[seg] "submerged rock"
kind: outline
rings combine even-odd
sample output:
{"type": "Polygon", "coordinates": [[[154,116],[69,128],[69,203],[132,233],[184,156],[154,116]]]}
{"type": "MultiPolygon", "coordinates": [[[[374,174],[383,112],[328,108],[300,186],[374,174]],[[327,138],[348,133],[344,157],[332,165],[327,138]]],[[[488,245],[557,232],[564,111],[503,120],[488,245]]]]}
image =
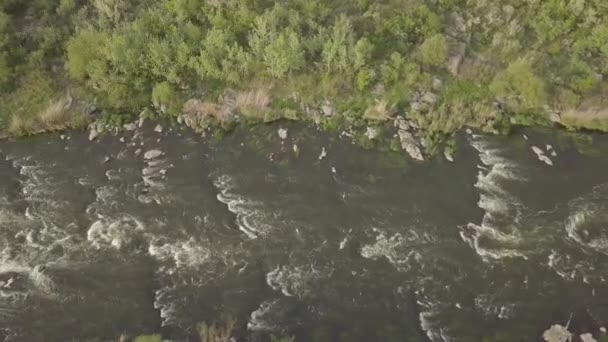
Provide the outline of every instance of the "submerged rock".
{"type": "Polygon", "coordinates": [[[543,333],[543,337],[546,342],[566,342],[571,340],[572,334],[568,331],[566,327],[557,324],[552,326],[543,333]]]}
{"type": "Polygon", "coordinates": [[[163,153],[163,152],[159,150],[155,149],[154,150],[150,150],[145,153],[144,155],[144,159],[149,160],[157,158],[164,154],[163,153]]]}
{"type": "Polygon", "coordinates": [[[279,136],[281,140],[286,140],[288,136],[288,130],[283,128],[279,128],[278,133],[279,136]]]}
{"type": "Polygon", "coordinates": [[[325,147],[323,147],[321,153],[318,158],[319,160],[320,161],[324,159],[327,155],[327,151],[326,151],[325,147]]]}
{"type": "Polygon", "coordinates": [[[7,289],[14,289],[23,285],[21,283],[22,278],[21,274],[20,274],[16,272],[6,272],[0,274],[0,288],[7,289]]]}
{"type": "Polygon", "coordinates": [[[294,144],[293,147],[293,151],[297,156],[299,153],[299,148],[297,144],[294,144]]]}

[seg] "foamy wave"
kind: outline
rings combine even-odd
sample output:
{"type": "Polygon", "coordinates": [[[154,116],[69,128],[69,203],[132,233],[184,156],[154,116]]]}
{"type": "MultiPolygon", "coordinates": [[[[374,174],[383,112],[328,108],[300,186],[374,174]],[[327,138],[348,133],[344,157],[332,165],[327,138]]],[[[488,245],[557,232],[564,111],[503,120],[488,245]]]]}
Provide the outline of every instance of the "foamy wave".
{"type": "Polygon", "coordinates": [[[409,230],[404,237],[400,232],[389,237],[383,232],[377,229],[373,229],[377,234],[375,243],[366,245],[361,248],[360,253],[362,257],[375,260],[382,258],[386,258],[394,267],[402,271],[410,269],[415,262],[419,261],[422,257],[420,253],[420,247],[430,243],[434,240],[429,234],[420,234],[413,230],[409,230]]]}
{"type": "Polygon", "coordinates": [[[126,216],[126,215],[117,219],[112,219],[106,218],[95,221],[90,227],[87,233],[87,240],[96,248],[111,247],[119,249],[130,243],[135,235],[145,231],[145,228],[142,222],[131,216],[126,216]]]}
{"type": "Polygon", "coordinates": [[[251,313],[247,326],[248,330],[253,331],[275,331],[279,328],[276,324],[277,318],[280,318],[282,315],[282,309],[279,300],[264,301],[256,310],[251,313]]]}
{"type": "Polygon", "coordinates": [[[468,244],[485,260],[513,257],[526,257],[524,253],[517,250],[517,246],[523,239],[516,223],[522,213],[522,204],[504,188],[503,183],[515,181],[519,182],[526,181],[515,163],[502,155],[502,151],[493,147],[481,137],[472,137],[471,144],[479,153],[479,157],[482,163],[475,186],[480,192],[480,198],[478,205],[484,212],[481,224],[471,223],[461,227],[460,237],[468,244]]]}
{"type": "Polygon", "coordinates": [[[585,249],[589,249],[602,254],[608,255],[608,232],[606,229],[608,226],[608,205],[601,205],[597,203],[584,203],[579,205],[566,221],[565,228],[569,239],[575,242],[585,249]]]}
{"type": "Polygon", "coordinates": [[[219,191],[217,195],[218,201],[227,205],[229,211],[236,215],[236,223],[241,231],[247,235],[251,240],[268,234],[273,230],[273,226],[265,222],[270,218],[262,208],[260,204],[238,195],[234,193],[235,185],[234,181],[228,175],[223,175],[216,180],[214,184],[219,191]]]}
{"type": "Polygon", "coordinates": [[[514,316],[516,306],[512,303],[497,303],[498,300],[495,296],[487,294],[480,294],[475,297],[474,302],[475,308],[485,316],[493,318],[494,317],[501,319],[508,319],[514,316]]]}
{"type": "Polygon", "coordinates": [[[171,244],[167,243],[161,244],[152,243],[148,249],[149,254],[160,261],[169,262],[177,268],[190,267],[196,267],[204,264],[209,261],[212,255],[209,247],[202,245],[198,242],[191,239],[187,241],[171,244]]]}
{"type": "Polygon", "coordinates": [[[437,316],[441,313],[440,305],[429,301],[419,299],[416,303],[420,306],[419,321],[421,330],[425,332],[429,340],[433,342],[451,342],[456,340],[449,335],[448,331],[440,322],[439,318],[437,316]]]}
{"type": "Polygon", "coordinates": [[[305,266],[278,266],[266,275],[266,279],[267,283],[273,290],[282,292],[284,296],[303,298],[310,294],[314,287],[320,279],[330,277],[333,270],[323,269],[316,269],[314,265],[307,265],[305,266]]]}
{"type": "Polygon", "coordinates": [[[49,298],[53,298],[56,294],[54,282],[43,272],[44,268],[40,265],[30,266],[24,263],[12,260],[3,260],[0,264],[0,274],[6,274],[10,273],[16,275],[20,278],[16,281],[20,283],[16,289],[12,289],[0,288],[0,295],[3,297],[20,297],[32,294],[49,298]]]}

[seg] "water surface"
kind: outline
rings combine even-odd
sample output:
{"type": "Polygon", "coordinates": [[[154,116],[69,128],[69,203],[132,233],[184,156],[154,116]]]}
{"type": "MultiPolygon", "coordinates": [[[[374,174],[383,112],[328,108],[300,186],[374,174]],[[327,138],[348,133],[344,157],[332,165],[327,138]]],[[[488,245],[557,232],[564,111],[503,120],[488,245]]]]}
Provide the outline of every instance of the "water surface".
{"type": "Polygon", "coordinates": [[[219,141],[178,129],[157,133],[150,128],[102,138],[99,142],[89,143],[85,134],[49,135],[0,143],[0,273],[15,272],[21,276],[17,287],[0,289],[0,332],[7,341],[66,341],[96,337],[108,340],[120,335],[160,331],[170,338],[187,339],[198,322],[216,320],[227,315],[237,318],[248,340],[258,340],[267,333],[296,335],[299,341],[474,341],[492,337],[501,341],[528,341],[536,339],[552,324],[569,322],[574,333],[592,332],[597,338],[608,319],[608,137],[550,131],[522,131],[507,137],[460,134],[455,164],[439,159],[419,165],[400,153],[365,150],[331,133],[322,133],[311,127],[281,124],[289,129],[289,139],[281,143],[276,125],[234,132],[219,141]],[[552,168],[540,162],[530,148],[534,145],[544,149],[555,164],[552,168]],[[143,154],[152,149],[163,151],[161,156],[146,161],[143,154]],[[329,156],[318,160],[323,147],[329,156]]]}

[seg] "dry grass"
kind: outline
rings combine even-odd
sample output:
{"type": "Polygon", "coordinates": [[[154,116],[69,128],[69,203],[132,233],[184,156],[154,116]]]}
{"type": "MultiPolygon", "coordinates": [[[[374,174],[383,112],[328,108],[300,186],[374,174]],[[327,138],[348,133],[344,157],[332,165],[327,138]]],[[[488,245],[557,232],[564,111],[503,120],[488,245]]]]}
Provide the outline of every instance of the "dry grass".
{"type": "Polygon", "coordinates": [[[239,93],[236,98],[236,107],[239,108],[253,107],[258,108],[268,108],[271,102],[270,92],[268,88],[262,87],[264,88],[257,88],[254,90],[239,93]]]}
{"type": "Polygon", "coordinates": [[[584,101],[578,108],[566,110],[562,113],[561,117],[562,121],[566,126],[576,128],[582,128],[606,131],[608,131],[608,109],[602,98],[599,97],[590,99],[584,101]]]}
{"type": "Polygon", "coordinates": [[[253,90],[239,93],[236,97],[235,109],[246,117],[251,118],[260,118],[264,117],[265,113],[268,112],[271,101],[270,88],[266,86],[261,86],[253,90]]]}
{"type": "Polygon", "coordinates": [[[38,115],[38,120],[41,126],[45,127],[48,130],[52,130],[63,129],[67,126],[65,125],[72,119],[65,107],[67,103],[62,99],[53,103],[38,115]]]}
{"type": "Polygon", "coordinates": [[[37,133],[36,125],[34,123],[31,119],[25,118],[19,115],[11,116],[8,128],[8,134],[12,136],[20,136],[33,134],[37,133]]]}
{"type": "Polygon", "coordinates": [[[53,102],[42,111],[34,115],[27,115],[27,113],[16,113],[11,116],[7,130],[7,133],[12,136],[20,136],[31,135],[45,132],[62,130],[70,128],[76,128],[85,126],[88,120],[82,111],[75,109],[70,109],[72,101],[70,98],[64,97],[53,102]]]}
{"type": "Polygon", "coordinates": [[[182,113],[186,114],[190,114],[192,115],[196,114],[204,116],[215,116],[220,109],[219,105],[211,102],[206,101],[204,102],[200,100],[196,99],[189,99],[184,105],[182,109],[182,113]]]}
{"type": "Polygon", "coordinates": [[[384,121],[389,119],[394,113],[394,106],[390,104],[386,100],[377,100],[375,104],[367,108],[364,114],[365,119],[373,120],[384,121]]]}

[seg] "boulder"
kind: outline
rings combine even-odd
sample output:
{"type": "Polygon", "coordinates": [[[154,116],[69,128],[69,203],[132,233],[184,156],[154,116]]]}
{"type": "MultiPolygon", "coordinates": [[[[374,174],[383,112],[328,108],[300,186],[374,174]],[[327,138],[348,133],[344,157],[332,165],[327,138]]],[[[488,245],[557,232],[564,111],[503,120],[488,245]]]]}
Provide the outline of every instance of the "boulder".
{"type": "Polygon", "coordinates": [[[335,109],[335,108],[331,102],[328,101],[327,100],[321,108],[322,111],[324,116],[326,117],[330,117],[334,115],[335,109]]]}
{"type": "Polygon", "coordinates": [[[88,141],[92,141],[96,139],[97,139],[100,134],[95,125],[92,125],[90,129],[89,135],[88,139],[90,140],[88,141]]]}
{"type": "Polygon", "coordinates": [[[452,152],[446,149],[444,151],[444,156],[446,159],[448,161],[452,163],[454,162],[454,158],[452,152]]]}
{"type": "Polygon", "coordinates": [[[566,327],[557,324],[552,326],[543,333],[543,337],[546,342],[566,342],[571,340],[572,334],[568,331],[566,327]]]}
{"type": "Polygon", "coordinates": [[[438,96],[430,92],[428,92],[424,94],[424,96],[420,99],[425,103],[430,105],[434,105],[436,104],[438,100],[438,96]]]}
{"type": "Polygon", "coordinates": [[[459,43],[452,53],[448,61],[448,70],[454,75],[458,75],[460,66],[464,58],[466,51],[466,44],[464,43],[459,43]]]}
{"type": "Polygon", "coordinates": [[[278,130],[278,134],[281,140],[286,140],[288,136],[288,130],[283,128],[279,128],[278,130]]]}
{"type": "Polygon", "coordinates": [[[597,341],[593,336],[591,333],[585,333],[580,335],[580,338],[582,342],[597,342],[597,341]]]}
{"type": "Polygon", "coordinates": [[[378,128],[368,126],[365,133],[366,137],[370,140],[374,140],[374,139],[378,138],[378,137],[380,133],[378,129],[378,128]]]}
{"type": "Polygon", "coordinates": [[[157,158],[163,155],[163,152],[157,149],[153,149],[155,150],[151,150],[147,151],[144,155],[144,159],[146,160],[149,160],[157,158]]]}
{"type": "Polygon", "coordinates": [[[394,127],[399,128],[397,129],[402,130],[409,131],[412,127],[408,121],[406,119],[401,116],[397,116],[394,121],[394,127]]]}
{"type": "Polygon", "coordinates": [[[154,131],[158,133],[162,133],[163,131],[163,127],[159,124],[155,127],[154,131]]]}
{"type": "Polygon", "coordinates": [[[133,131],[137,128],[137,124],[135,123],[128,123],[130,124],[126,124],[122,127],[127,131],[133,131]]]}
{"type": "Polygon", "coordinates": [[[424,160],[422,153],[414,137],[410,132],[400,129],[398,133],[402,149],[403,149],[414,159],[420,161],[424,160]]]}
{"type": "Polygon", "coordinates": [[[545,155],[539,155],[538,158],[541,161],[550,166],[553,166],[553,163],[549,157],[545,155]]]}
{"type": "Polygon", "coordinates": [[[531,148],[536,155],[539,156],[544,154],[544,151],[538,147],[536,146],[532,146],[531,148]]]}

